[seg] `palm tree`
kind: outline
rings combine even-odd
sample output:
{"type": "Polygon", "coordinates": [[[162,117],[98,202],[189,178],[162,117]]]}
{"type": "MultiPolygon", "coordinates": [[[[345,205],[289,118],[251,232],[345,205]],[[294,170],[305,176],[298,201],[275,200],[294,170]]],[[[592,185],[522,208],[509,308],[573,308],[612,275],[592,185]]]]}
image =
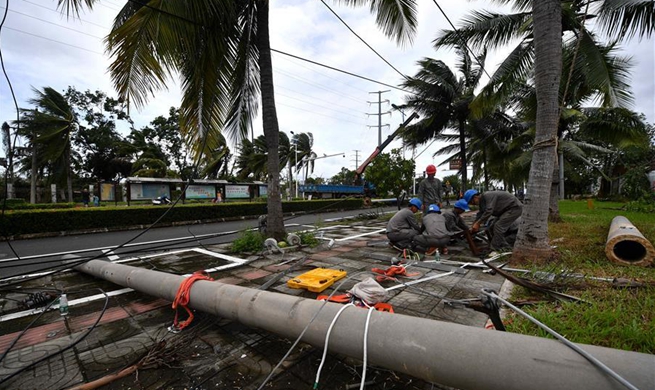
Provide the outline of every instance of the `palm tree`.
{"type": "MultiPolygon", "coordinates": [[[[268,161],[267,157],[268,151],[267,141],[265,136],[261,135],[252,142],[246,139],[242,141],[236,163],[238,170],[237,177],[243,180],[249,177],[255,180],[261,180],[268,175],[268,161]]],[[[280,141],[278,151],[280,166],[278,169],[278,174],[287,165],[289,156],[289,140],[285,133],[281,132],[279,136],[280,141]]]]}
{"type": "MultiPolygon", "coordinates": [[[[196,146],[195,153],[216,149],[217,135],[223,130],[234,140],[247,138],[249,126],[256,114],[258,107],[258,99],[261,95],[263,128],[268,150],[268,215],[267,234],[278,239],[285,238],[280,190],[278,145],[279,129],[276,110],[269,36],[269,0],[226,1],[222,0],[199,0],[191,2],[127,2],[116,18],[114,26],[106,41],[108,51],[116,58],[109,69],[120,97],[142,107],[152,94],[165,86],[166,77],[175,71],[180,74],[183,96],[180,115],[181,129],[189,144],[196,146]]],[[[347,4],[355,6],[369,5],[384,33],[402,43],[410,40],[416,29],[416,0],[396,1],[348,0],[347,4]]],[[[68,14],[78,13],[85,6],[91,7],[99,0],[59,0],[59,6],[68,14]]]]}
{"type": "MultiPolygon", "coordinates": [[[[315,160],[317,155],[313,150],[314,139],[313,134],[308,132],[309,133],[304,133],[294,134],[291,141],[295,146],[297,148],[299,160],[296,161],[296,172],[304,168],[305,172],[304,177],[306,181],[308,175],[314,171],[315,160]]],[[[294,151],[294,159],[295,157],[295,149],[294,151]]]]}
{"type": "MultiPolygon", "coordinates": [[[[466,150],[467,126],[471,116],[470,104],[474,97],[474,90],[478,85],[483,72],[481,64],[474,64],[468,51],[457,47],[458,57],[457,69],[461,79],[442,61],[429,58],[425,58],[417,63],[421,68],[414,77],[410,77],[403,83],[403,87],[414,93],[406,98],[405,107],[409,107],[420,113],[422,118],[419,122],[408,126],[404,132],[405,141],[414,146],[430,141],[448,128],[454,128],[458,129],[459,145],[459,157],[461,161],[461,171],[463,190],[467,185],[467,154],[466,150]]],[[[485,53],[478,57],[484,63],[485,53]]]]}
{"type": "Polygon", "coordinates": [[[22,109],[21,123],[23,124],[21,132],[30,139],[32,154],[31,194],[30,199],[33,204],[36,200],[36,174],[39,165],[49,164],[53,180],[59,184],[65,183],[68,201],[72,202],[73,197],[71,159],[72,152],[71,147],[71,139],[78,126],[76,114],[63,95],[50,87],[44,87],[42,91],[34,88],[35,97],[28,101],[37,108],[31,109],[22,109]]]}

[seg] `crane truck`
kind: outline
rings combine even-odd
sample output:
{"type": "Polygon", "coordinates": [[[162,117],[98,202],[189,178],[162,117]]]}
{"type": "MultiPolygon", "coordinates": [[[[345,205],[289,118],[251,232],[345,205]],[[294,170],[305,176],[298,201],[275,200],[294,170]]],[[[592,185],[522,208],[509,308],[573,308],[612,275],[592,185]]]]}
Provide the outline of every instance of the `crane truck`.
{"type": "Polygon", "coordinates": [[[353,185],[303,185],[299,187],[299,191],[313,198],[320,198],[324,199],[335,198],[344,198],[352,196],[369,198],[375,196],[375,186],[371,183],[366,182],[362,176],[367,167],[395,138],[412,120],[419,118],[418,114],[414,112],[391,134],[387,138],[384,142],[377,146],[373,153],[355,170],[355,177],[353,185]]]}

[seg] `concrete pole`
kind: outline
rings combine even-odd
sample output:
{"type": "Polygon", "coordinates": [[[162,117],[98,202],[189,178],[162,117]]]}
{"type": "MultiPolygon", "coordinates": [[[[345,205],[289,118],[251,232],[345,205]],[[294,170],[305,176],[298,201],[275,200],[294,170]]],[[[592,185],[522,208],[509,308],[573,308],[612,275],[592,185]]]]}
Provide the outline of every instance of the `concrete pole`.
{"type": "MultiPolygon", "coordinates": [[[[490,390],[524,390],[529,389],[552,390],[570,389],[587,390],[617,390],[623,387],[569,348],[555,340],[495,331],[397,314],[374,312],[371,317],[368,333],[368,358],[369,364],[405,373],[423,380],[461,389],[490,390]]],[[[294,340],[324,303],[319,301],[209,281],[198,281],[191,288],[190,307],[253,327],[263,329],[294,340]]],[[[147,294],[172,301],[184,277],[97,260],[93,260],[75,268],[77,270],[147,294]]],[[[646,354],[578,344],[582,348],[601,361],[639,389],[653,389],[655,382],[655,356],[646,354]]],[[[363,339],[367,310],[353,307],[343,312],[333,329],[330,339],[329,351],[359,359],[363,357],[363,339]]],[[[303,341],[322,349],[327,328],[342,305],[328,302],[304,335],[303,341]]]]}

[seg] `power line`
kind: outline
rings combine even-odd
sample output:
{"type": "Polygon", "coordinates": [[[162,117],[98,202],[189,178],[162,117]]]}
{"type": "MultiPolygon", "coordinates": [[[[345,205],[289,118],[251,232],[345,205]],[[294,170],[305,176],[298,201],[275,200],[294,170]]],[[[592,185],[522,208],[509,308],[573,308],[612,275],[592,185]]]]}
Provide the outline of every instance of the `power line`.
{"type": "Polygon", "coordinates": [[[412,92],[398,87],[359,75],[324,64],[311,60],[307,59],[288,53],[281,51],[276,49],[270,48],[271,52],[275,52],[281,54],[323,67],[355,77],[371,82],[375,83],[391,88],[402,91],[403,92],[410,93],[412,92]]]}
{"type": "Polygon", "coordinates": [[[356,98],[342,93],[338,91],[310,81],[299,76],[294,75],[284,71],[277,69],[279,70],[274,70],[275,73],[279,73],[291,78],[304,82],[311,85],[314,85],[322,89],[333,93],[350,99],[356,102],[361,102],[361,99],[356,98]]]}
{"type": "Polygon", "coordinates": [[[40,35],[31,33],[21,30],[9,27],[4,27],[4,29],[6,29],[14,31],[39,38],[53,42],[68,46],[93,53],[96,54],[104,56],[104,53],[98,52],[78,46],[69,44],[64,42],[45,37],[40,35]]]}
{"type": "MultiPolygon", "coordinates": [[[[55,9],[52,9],[37,3],[32,2],[28,0],[24,0],[22,1],[44,9],[58,14],[59,16],[61,13],[55,9]]],[[[75,18],[81,21],[107,30],[111,28],[112,27],[105,26],[92,22],[85,20],[81,18],[75,18]]]]}
{"type": "Polygon", "coordinates": [[[382,60],[405,79],[407,79],[407,76],[401,72],[396,68],[374,49],[349,26],[330,6],[326,4],[324,0],[320,0],[350,31],[382,60]]]}
{"type": "MultiPolygon", "coordinates": [[[[362,118],[356,115],[354,115],[348,112],[336,110],[329,108],[325,107],[325,104],[318,104],[309,102],[305,100],[299,99],[292,96],[286,95],[279,93],[276,92],[275,95],[278,96],[284,96],[285,98],[294,100],[307,104],[314,106],[320,107],[325,110],[328,110],[336,112],[340,114],[345,115],[352,116],[353,118],[362,119],[362,118]]],[[[330,103],[331,106],[334,103],[330,103]]],[[[283,88],[281,89],[285,89],[287,88],[283,88]]]]}
{"type": "Polygon", "coordinates": [[[75,32],[91,37],[96,38],[101,40],[105,38],[91,34],[78,30],[62,25],[43,19],[34,16],[10,9],[9,11],[20,15],[34,19],[39,21],[66,29],[75,32]]]}
{"type": "Polygon", "coordinates": [[[343,122],[347,122],[362,126],[364,125],[363,123],[359,123],[349,120],[336,117],[324,114],[319,113],[309,110],[294,106],[278,102],[276,102],[276,104],[303,111],[308,112],[313,114],[338,120],[343,122]]]}
{"type": "MultiPolygon", "coordinates": [[[[297,93],[299,95],[300,95],[308,97],[313,98],[312,96],[297,91],[289,88],[284,87],[280,85],[275,85],[275,90],[282,89],[286,91],[297,93]]],[[[342,107],[349,110],[352,110],[352,107],[346,106],[342,104],[337,103],[333,102],[328,102],[333,106],[342,107]]],[[[363,111],[360,113],[365,114],[363,111]]]]}
{"type": "Polygon", "coordinates": [[[480,60],[474,52],[470,48],[459,32],[449,18],[445,12],[437,2],[436,0],[432,0],[442,14],[448,22],[457,36],[459,37],[466,50],[474,57],[476,61],[480,66],[482,70],[489,78],[491,80],[492,78],[486,70],[484,66],[480,60]]]}
{"type": "MultiPolygon", "coordinates": [[[[275,52],[287,56],[294,58],[320,66],[358,78],[408,93],[412,93],[411,92],[401,88],[359,75],[340,69],[307,59],[278,50],[270,48],[271,52],[275,52]]],[[[138,0],[127,0],[133,3],[137,4],[178,19],[186,21],[195,25],[200,25],[200,24],[189,19],[149,5],[138,0]]],[[[73,47],[76,47],[83,50],[90,51],[97,54],[103,54],[58,41],[43,37],[15,29],[11,29],[30,35],[39,37],[73,47]]],[[[28,1],[29,0],[23,0],[29,3],[42,7],[42,6],[28,1]]],[[[43,7],[51,11],[53,10],[43,7]]],[[[405,78],[407,76],[401,74],[405,78]]]]}
{"type": "Polygon", "coordinates": [[[329,79],[340,83],[347,87],[358,91],[367,93],[368,91],[365,89],[356,87],[351,84],[334,77],[332,77],[315,69],[305,65],[298,61],[288,58],[283,57],[279,57],[279,58],[298,66],[302,67],[320,75],[329,79]]]}
{"type": "Polygon", "coordinates": [[[315,104],[317,103],[312,103],[307,101],[282,94],[276,92],[275,94],[290,99],[302,102],[303,103],[323,108],[325,110],[333,111],[340,114],[345,115],[347,115],[356,118],[361,119],[361,118],[355,115],[341,111],[328,108],[323,105],[315,104]]]}

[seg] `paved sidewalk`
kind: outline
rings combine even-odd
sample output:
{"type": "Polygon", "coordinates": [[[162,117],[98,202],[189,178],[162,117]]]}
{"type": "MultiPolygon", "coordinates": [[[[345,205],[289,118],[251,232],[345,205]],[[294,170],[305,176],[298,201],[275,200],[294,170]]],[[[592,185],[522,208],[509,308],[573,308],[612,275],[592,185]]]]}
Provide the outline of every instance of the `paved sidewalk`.
{"type": "MultiPolygon", "coordinates": [[[[199,312],[191,327],[176,335],[165,330],[172,323],[174,312],[168,302],[136,292],[125,292],[122,287],[81,274],[71,272],[47,277],[22,285],[22,290],[52,288],[67,289],[70,302],[94,295],[99,298],[69,306],[69,316],[63,317],[56,311],[46,312],[18,341],[0,364],[0,389],[65,389],[115,373],[140,361],[142,365],[138,371],[108,384],[103,389],[145,388],[150,389],[256,389],[288,349],[293,341],[199,312]],[[56,355],[32,367],[27,366],[52,353],[56,355]],[[106,299],[96,288],[116,294],[106,299]],[[108,308],[101,313],[106,300],[108,308]],[[149,358],[142,360],[151,350],[149,358]]],[[[371,269],[391,266],[391,258],[401,255],[384,243],[384,222],[372,220],[323,229],[323,237],[326,241],[317,248],[292,248],[281,254],[252,254],[247,265],[235,266],[223,258],[212,256],[213,252],[229,254],[227,245],[187,249],[183,251],[136,259],[125,264],[179,274],[190,273],[200,269],[232,267],[210,273],[219,282],[255,288],[261,287],[307,255],[307,260],[301,268],[282,277],[270,286],[269,291],[315,299],[318,294],[302,289],[288,288],[286,281],[315,267],[346,270],[351,278],[340,288],[344,292],[360,281],[372,275],[371,269]],[[329,239],[334,239],[334,247],[326,245],[329,239]]],[[[504,280],[501,276],[484,273],[479,269],[470,269],[407,287],[390,289],[388,302],[397,313],[484,328],[489,316],[467,308],[445,305],[442,297],[449,299],[477,298],[483,288],[499,291],[504,280]]],[[[312,387],[322,350],[301,344],[288,358],[279,374],[267,385],[267,389],[306,389],[312,387]]],[[[322,389],[359,388],[361,361],[330,354],[323,370],[322,389]]],[[[20,315],[15,302],[26,296],[17,292],[0,299],[3,311],[0,317],[0,355],[37,316],[32,315],[9,319],[20,315]]],[[[368,367],[367,389],[397,388],[416,389],[445,388],[383,369],[368,367]]],[[[445,273],[415,264],[406,270],[415,276],[401,279],[406,282],[445,273]]],[[[460,244],[450,248],[450,254],[440,258],[473,260],[470,251],[460,244]]],[[[398,285],[393,280],[380,283],[387,288],[398,285]]],[[[423,264],[437,266],[432,255],[423,264]]]]}

